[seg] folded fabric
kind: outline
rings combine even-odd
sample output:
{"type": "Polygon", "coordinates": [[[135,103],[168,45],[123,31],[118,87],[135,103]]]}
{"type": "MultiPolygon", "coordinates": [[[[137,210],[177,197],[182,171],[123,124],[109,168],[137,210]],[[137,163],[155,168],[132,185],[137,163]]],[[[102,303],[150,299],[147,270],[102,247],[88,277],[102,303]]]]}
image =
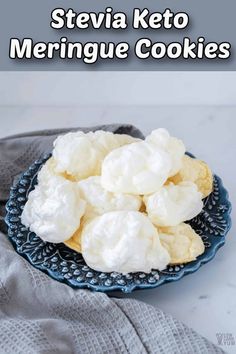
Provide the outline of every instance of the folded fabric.
{"type": "Polygon", "coordinates": [[[51,151],[53,141],[57,135],[68,131],[81,129],[85,131],[101,129],[119,133],[129,134],[136,137],[143,137],[142,133],[134,127],[129,125],[110,125],[90,128],[63,129],[22,134],[0,140],[0,289],[0,353],[8,354],[61,353],[81,353],[85,354],[126,353],[138,354],[143,353],[183,354],[198,353],[224,353],[222,349],[216,346],[171,316],[158,309],[139,301],[127,298],[115,298],[106,294],[92,292],[88,290],[75,290],[64,284],[58,282],[31,266],[27,261],[15,252],[6,235],[6,226],[4,222],[5,204],[9,194],[9,189],[14,179],[22,172],[36,159],[42,155],[51,151]]]}

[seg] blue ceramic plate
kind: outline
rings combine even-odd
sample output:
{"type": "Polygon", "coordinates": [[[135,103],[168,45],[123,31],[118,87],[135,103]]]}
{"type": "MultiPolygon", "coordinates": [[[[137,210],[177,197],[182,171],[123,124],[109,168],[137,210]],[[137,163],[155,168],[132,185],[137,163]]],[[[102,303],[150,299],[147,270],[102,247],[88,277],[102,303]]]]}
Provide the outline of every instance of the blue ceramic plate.
{"type": "Polygon", "coordinates": [[[117,273],[103,273],[95,271],[87,266],[81,254],[75,252],[68,248],[63,244],[55,244],[42,241],[36,234],[32,232],[21,223],[21,214],[27,199],[29,192],[34,189],[37,182],[37,174],[41,167],[50,156],[47,156],[33,163],[29,168],[20,178],[19,182],[15,186],[11,188],[10,197],[6,207],[7,211],[6,220],[8,227],[8,235],[14,247],[18,253],[24,257],[36,268],[46,273],[53,278],[57,280],[65,283],[75,288],[88,288],[97,291],[107,291],[120,290],[127,293],[137,289],[143,289],[154,288],[168,282],[176,281],[186,275],[195,272],[203,264],[211,260],[215,255],[218,249],[224,244],[226,235],[231,225],[230,215],[231,205],[228,199],[228,192],[224,189],[220,177],[214,176],[214,189],[210,196],[204,200],[204,208],[200,214],[189,222],[194,229],[202,238],[206,247],[204,253],[197,260],[184,265],[173,266],[169,266],[162,272],[154,270],[148,274],[140,272],[124,275],[117,273]]]}

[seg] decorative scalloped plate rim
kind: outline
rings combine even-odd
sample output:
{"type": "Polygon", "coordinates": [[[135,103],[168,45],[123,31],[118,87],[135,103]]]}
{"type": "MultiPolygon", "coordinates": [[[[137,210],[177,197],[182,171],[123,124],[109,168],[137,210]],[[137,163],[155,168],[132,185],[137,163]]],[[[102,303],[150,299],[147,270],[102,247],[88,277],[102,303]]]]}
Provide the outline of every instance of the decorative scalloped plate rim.
{"type": "MultiPolygon", "coordinates": [[[[142,282],[142,272],[128,274],[131,278],[136,276],[141,278],[139,283],[130,282],[127,280],[128,284],[122,285],[117,284],[111,285],[91,284],[89,280],[81,282],[74,279],[67,278],[60,272],[46,268],[43,264],[35,264],[32,259],[30,254],[21,251],[21,247],[17,245],[15,238],[17,239],[18,230],[14,233],[15,224],[22,227],[19,214],[16,222],[12,222],[12,203],[15,203],[16,194],[25,183],[26,176],[31,179],[26,192],[25,204],[28,193],[32,190],[35,184],[34,181],[36,179],[38,171],[42,165],[51,155],[47,155],[32,164],[27,171],[22,174],[17,184],[11,188],[9,199],[6,206],[6,214],[5,221],[8,226],[8,236],[16,251],[28,261],[36,268],[47,274],[55,280],[65,283],[74,288],[80,289],[85,288],[95,291],[107,292],[110,291],[120,291],[128,293],[138,289],[153,289],[165,283],[179,280],[181,278],[196,271],[204,264],[212,260],[219,248],[223,246],[225,242],[225,237],[231,226],[231,220],[230,216],[231,208],[231,204],[228,197],[228,193],[224,187],[221,180],[218,176],[214,176],[215,182],[217,182],[218,189],[220,193],[220,200],[225,207],[225,211],[222,213],[225,224],[225,228],[220,236],[219,235],[215,236],[214,242],[209,249],[205,249],[204,253],[194,261],[184,265],[169,267],[162,272],[154,271],[149,274],[145,274],[145,277],[151,276],[152,273],[159,276],[152,281],[152,283],[142,282]],[[171,268],[178,268],[178,272],[176,273],[170,271],[171,268]]],[[[87,275],[89,271],[97,273],[96,274],[95,278],[104,273],[92,271],[84,262],[83,267],[87,269],[87,275]]],[[[106,277],[111,277],[115,272],[111,273],[106,273],[106,277]]],[[[72,266],[78,264],[74,261],[70,260],[72,266]]],[[[29,230],[26,229],[27,235],[32,234],[29,230]]],[[[127,277],[124,275],[120,275],[116,273],[118,277],[127,277]]],[[[75,254],[76,253],[68,249],[71,253],[75,254]]],[[[56,251],[55,255],[60,251],[56,251]]],[[[194,157],[191,153],[190,156],[194,157]]],[[[63,245],[66,249],[68,248],[63,245]]]]}

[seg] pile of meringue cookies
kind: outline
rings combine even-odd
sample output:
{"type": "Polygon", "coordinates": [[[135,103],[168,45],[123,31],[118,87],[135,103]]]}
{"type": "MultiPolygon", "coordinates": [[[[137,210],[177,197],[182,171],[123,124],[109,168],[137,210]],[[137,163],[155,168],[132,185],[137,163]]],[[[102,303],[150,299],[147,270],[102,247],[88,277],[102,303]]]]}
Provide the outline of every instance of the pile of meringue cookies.
{"type": "Polygon", "coordinates": [[[202,199],[209,195],[213,188],[213,178],[210,169],[204,162],[185,155],[185,147],[182,141],[172,136],[164,129],[156,129],[143,140],[126,135],[102,131],[90,132],[86,134],[81,131],[69,133],[58,137],[55,141],[52,155],[38,172],[38,183],[34,190],[30,192],[21,217],[23,224],[45,241],[64,244],[75,251],[80,252],[88,266],[98,271],[127,273],[140,271],[148,273],[153,269],[162,271],[169,264],[180,264],[192,261],[204,252],[204,245],[201,238],[185,221],[190,220],[200,213],[203,207],[202,199]]]}

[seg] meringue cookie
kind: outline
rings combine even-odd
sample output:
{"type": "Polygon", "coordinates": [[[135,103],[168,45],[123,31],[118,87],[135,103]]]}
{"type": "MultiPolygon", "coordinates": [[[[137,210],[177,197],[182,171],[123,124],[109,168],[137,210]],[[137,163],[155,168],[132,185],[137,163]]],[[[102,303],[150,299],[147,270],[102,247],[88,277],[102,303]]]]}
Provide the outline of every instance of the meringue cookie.
{"type": "Polygon", "coordinates": [[[187,220],[191,219],[200,213],[203,207],[202,198],[202,194],[198,191],[197,187],[194,183],[190,182],[182,182],[177,185],[170,183],[161,188],[159,191],[152,195],[144,197],[144,201],[146,205],[146,208],[148,216],[153,223],[158,226],[175,226],[187,220]]]}
{"type": "Polygon", "coordinates": [[[184,156],[186,150],[183,142],[175,137],[171,137],[169,133],[166,129],[160,128],[153,131],[152,131],[150,135],[146,137],[145,141],[149,143],[153,144],[169,153],[172,163],[172,167],[169,176],[170,177],[174,175],[181,169],[182,165],[182,160],[184,156]]]}
{"type": "Polygon", "coordinates": [[[204,244],[200,236],[194,231],[190,225],[183,223],[179,225],[174,227],[158,228],[160,240],[162,245],[168,252],[171,258],[170,263],[173,264],[180,264],[190,262],[197,259],[196,258],[204,252],[205,248],[204,244]]]}
{"type": "Polygon", "coordinates": [[[85,213],[82,217],[80,222],[80,226],[75,232],[68,240],[62,242],[67,246],[77,252],[82,253],[81,246],[81,237],[82,231],[85,225],[93,219],[99,215],[91,208],[92,207],[87,205],[86,208],[85,213]]]}
{"type": "Polygon", "coordinates": [[[127,145],[114,150],[107,155],[103,162],[102,166],[101,183],[103,187],[109,191],[119,193],[127,193],[139,195],[143,195],[153,193],[159,190],[168,178],[171,168],[171,160],[168,153],[152,144],[142,141],[143,142],[138,142],[127,145]]]}
{"type": "Polygon", "coordinates": [[[106,190],[101,186],[101,176],[92,176],[79,182],[78,183],[80,193],[81,197],[87,202],[86,214],[88,212],[92,212],[95,214],[100,215],[106,212],[120,210],[134,210],[138,211],[141,207],[142,201],[141,197],[133,195],[127,194],[117,193],[113,193],[106,190]]]}
{"type": "Polygon", "coordinates": [[[141,141],[141,139],[132,137],[132,136],[125,134],[115,134],[111,132],[101,131],[103,130],[99,130],[94,132],[90,132],[86,134],[89,139],[94,143],[96,144],[96,145],[99,149],[103,150],[104,154],[106,155],[111,151],[119,147],[135,142],[141,141]]]}
{"type": "Polygon", "coordinates": [[[80,198],[79,190],[77,184],[66,180],[63,177],[51,175],[49,179],[45,178],[46,174],[50,175],[50,170],[45,168],[39,177],[39,183],[34,190],[29,193],[28,199],[23,210],[21,218],[22,222],[25,226],[29,227],[31,231],[36,233],[39,237],[45,241],[59,243],[70,238],[80,225],[80,219],[85,212],[86,202],[80,198]]]}
{"type": "Polygon", "coordinates": [[[37,176],[38,184],[44,184],[46,185],[50,183],[51,178],[56,177],[64,177],[59,175],[55,172],[55,167],[56,165],[55,160],[51,157],[44,163],[37,176]]]}
{"type": "Polygon", "coordinates": [[[110,132],[101,131],[91,132],[86,134],[81,131],[70,133],[58,137],[54,143],[53,156],[56,163],[55,171],[58,173],[64,173],[75,180],[80,180],[88,177],[92,175],[99,175],[101,171],[101,165],[104,158],[110,151],[123,145],[139,140],[128,135],[122,134],[114,134],[110,132]]]}
{"type": "Polygon", "coordinates": [[[90,222],[86,224],[82,232],[81,238],[82,254],[86,264],[97,271],[108,272],[117,272],[124,273],[142,271],[147,273],[154,269],[163,270],[170,261],[170,257],[167,251],[161,246],[157,231],[148,218],[142,213],[135,211],[116,211],[114,212],[109,212],[97,217],[90,222]]]}
{"type": "Polygon", "coordinates": [[[83,218],[81,220],[81,224],[79,228],[75,232],[72,236],[72,237],[67,240],[63,241],[64,244],[71,249],[76,252],[80,253],[82,252],[81,247],[81,234],[82,230],[83,218]]]}
{"type": "Polygon", "coordinates": [[[189,156],[185,155],[183,159],[183,165],[179,172],[174,176],[169,179],[174,183],[177,184],[182,181],[190,181],[194,182],[197,186],[199,191],[202,193],[204,199],[205,198],[212,192],[213,188],[213,175],[210,169],[207,164],[203,161],[189,157],[189,156]]]}

